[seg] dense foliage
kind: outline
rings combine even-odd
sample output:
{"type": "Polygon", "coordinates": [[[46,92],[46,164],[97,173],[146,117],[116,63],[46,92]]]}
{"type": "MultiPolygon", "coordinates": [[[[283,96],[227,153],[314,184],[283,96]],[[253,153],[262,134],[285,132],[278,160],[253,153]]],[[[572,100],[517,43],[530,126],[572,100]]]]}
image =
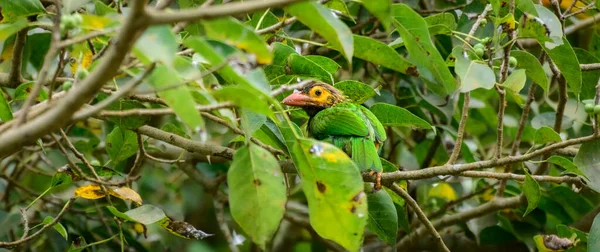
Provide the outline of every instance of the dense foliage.
{"type": "Polygon", "coordinates": [[[534,0],[444,1],[339,0],[319,1],[286,0],[244,1],[174,0],[0,0],[0,249],[56,251],[134,250],[239,251],[390,251],[600,251],[600,195],[600,102],[600,37],[597,26],[599,1],[538,1],[534,0]],[[280,103],[285,97],[314,83],[327,83],[343,93],[343,104],[319,116],[280,103]],[[369,126],[341,143],[335,139],[362,125],[369,126]]]}

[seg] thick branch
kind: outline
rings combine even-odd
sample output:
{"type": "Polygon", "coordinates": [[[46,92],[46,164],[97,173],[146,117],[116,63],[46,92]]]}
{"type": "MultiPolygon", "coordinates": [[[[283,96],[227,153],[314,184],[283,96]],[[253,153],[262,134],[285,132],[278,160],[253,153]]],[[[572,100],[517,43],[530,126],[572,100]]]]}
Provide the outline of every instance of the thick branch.
{"type": "Polygon", "coordinates": [[[17,151],[26,144],[33,142],[38,138],[50,132],[63,126],[71,120],[60,120],[60,118],[70,118],[73,113],[85,103],[90,100],[105,83],[110,80],[119,69],[122,61],[127,55],[137,38],[146,27],[147,19],[143,11],[145,1],[141,0],[129,1],[132,6],[128,16],[115,41],[98,66],[79,85],[68,92],[67,96],[47,112],[32,120],[20,127],[16,127],[0,135],[3,141],[0,144],[0,159],[17,151]]]}
{"type": "Polygon", "coordinates": [[[167,24],[179,22],[191,22],[203,19],[211,19],[241,14],[250,13],[269,8],[279,8],[296,2],[305,1],[303,0],[272,0],[268,1],[253,1],[237,2],[226,4],[213,6],[206,8],[187,9],[169,12],[159,12],[152,8],[146,10],[150,18],[150,22],[153,24],[167,24]]]}
{"type": "Polygon", "coordinates": [[[534,158],[554,151],[569,146],[591,141],[599,138],[600,136],[592,135],[579,138],[571,139],[549,145],[543,148],[524,155],[503,157],[503,158],[476,162],[465,164],[445,165],[432,167],[420,170],[402,171],[391,172],[382,174],[382,181],[389,182],[389,181],[406,180],[413,180],[429,178],[441,175],[451,175],[460,173],[466,171],[501,166],[530,160],[534,158]]]}

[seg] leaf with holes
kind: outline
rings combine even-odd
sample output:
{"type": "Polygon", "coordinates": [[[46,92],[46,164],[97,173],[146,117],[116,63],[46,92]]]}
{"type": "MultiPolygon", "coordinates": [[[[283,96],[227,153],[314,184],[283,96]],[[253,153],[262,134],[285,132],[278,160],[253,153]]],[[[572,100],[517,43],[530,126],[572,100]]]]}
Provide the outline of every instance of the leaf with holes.
{"type": "Polygon", "coordinates": [[[379,190],[371,193],[367,193],[368,208],[369,216],[368,224],[367,226],[370,231],[374,233],[383,241],[391,245],[396,244],[396,237],[398,229],[398,215],[392,199],[386,190],[379,190]]]}
{"type": "Polygon", "coordinates": [[[318,3],[314,2],[302,2],[291,5],[286,8],[286,11],[297,18],[301,22],[323,37],[332,44],[334,48],[342,53],[350,63],[352,60],[354,50],[352,32],[343,22],[336,18],[330,10],[318,3]]]}
{"type": "Polygon", "coordinates": [[[286,189],[283,176],[277,160],[270,152],[254,144],[237,149],[227,175],[227,181],[229,186],[229,199],[232,216],[245,232],[251,236],[253,241],[263,249],[265,249],[266,244],[271,238],[277,229],[284,213],[286,200],[286,189]]]}
{"type": "Polygon", "coordinates": [[[311,139],[298,138],[292,144],[290,153],[299,175],[302,180],[302,187],[308,202],[310,223],[318,235],[324,238],[334,241],[351,251],[358,251],[362,243],[362,237],[368,216],[366,197],[363,188],[362,178],[356,165],[344,152],[332,145],[311,139]]]}
{"type": "Polygon", "coordinates": [[[132,131],[128,130],[124,130],[118,127],[115,127],[112,132],[108,134],[106,141],[106,150],[113,163],[116,164],[123,160],[127,159],[137,153],[138,145],[136,133],[132,131]]]}

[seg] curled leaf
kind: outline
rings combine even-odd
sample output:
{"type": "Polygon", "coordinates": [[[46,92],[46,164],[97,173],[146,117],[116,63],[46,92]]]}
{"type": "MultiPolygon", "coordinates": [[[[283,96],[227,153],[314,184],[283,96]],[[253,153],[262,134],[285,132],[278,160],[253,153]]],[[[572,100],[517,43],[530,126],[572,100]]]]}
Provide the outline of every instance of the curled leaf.
{"type": "Polygon", "coordinates": [[[110,189],[109,192],[112,195],[119,198],[137,203],[139,205],[143,204],[142,203],[142,199],[140,195],[138,193],[131,189],[126,187],[122,187],[120,188],[110,189]]]}
{"type": "Polygon", "coordinates": [[[75,197],[81,197],[87,199],[97,199],[105,197],[106,195],[102,190],[99,185],[85,185],[87,186],[82,186],[77,188],[75,191],[75,197]]]}

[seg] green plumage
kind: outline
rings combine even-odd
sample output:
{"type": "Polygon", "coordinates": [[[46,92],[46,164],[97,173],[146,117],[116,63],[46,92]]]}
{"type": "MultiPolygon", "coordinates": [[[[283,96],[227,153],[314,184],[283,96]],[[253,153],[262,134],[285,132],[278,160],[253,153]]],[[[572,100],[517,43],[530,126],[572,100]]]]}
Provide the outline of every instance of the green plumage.
{"type": "Polygon", "coordinates": [[[382,165],[378,155],[378,148],[386,139],[386,134],[383,126],[372,112],[360,105],[348,102],[340,102],[331,107],[322,110],[315,114],[309,122],[308,129],[312,136],[319,140],[328,141],[343,150],[352,157],[353,161],[358,165],[361,170],[371,170],[377,172],[382,172],[382,165]]]}

